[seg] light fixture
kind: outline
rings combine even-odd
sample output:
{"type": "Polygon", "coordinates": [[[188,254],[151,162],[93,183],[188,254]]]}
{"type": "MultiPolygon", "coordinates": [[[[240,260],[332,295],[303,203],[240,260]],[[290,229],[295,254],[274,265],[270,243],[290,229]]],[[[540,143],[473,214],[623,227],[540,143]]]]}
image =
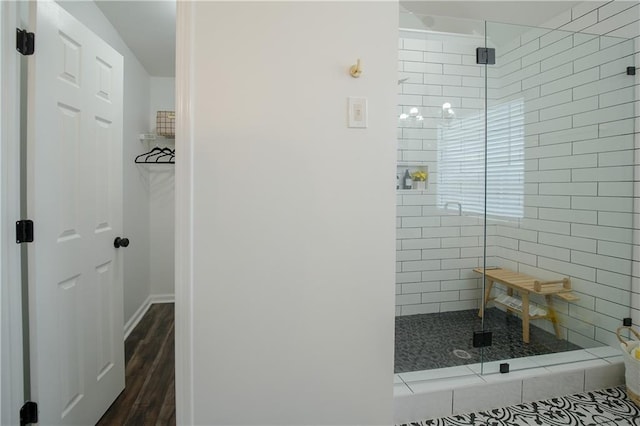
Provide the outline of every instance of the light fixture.
{"type": "Polygon", "coordinates": [[[452,107],[450,102],[444,102],[442,106],[443,114],[443,118],[447,118],[448,119],[453,118],[455,117],[455,113],[453,109],[450,107],[452,107]]]}
{"type": "Polygon", "coordinates": [[[402,113],[399,115],[399,119],[402,120],[413,119],[417,121],[422,121],[425,119],[424,118],[420,113],[419,109],[416,107],[411,107],[408,114],[406,113],[402,113]]]}

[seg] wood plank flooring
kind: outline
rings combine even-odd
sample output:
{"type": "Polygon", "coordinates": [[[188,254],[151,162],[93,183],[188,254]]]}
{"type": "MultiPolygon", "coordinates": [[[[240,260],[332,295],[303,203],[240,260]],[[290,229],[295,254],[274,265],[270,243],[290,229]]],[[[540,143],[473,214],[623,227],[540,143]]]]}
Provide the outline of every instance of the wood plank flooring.
{"type": "Polygon", "coordinates": [[[174,304],[153,304],[126,340],[125,345],[126,383],[123,391],[97,424],[101,426],[122,425],[175,425],[175,371],[174,304]]]}

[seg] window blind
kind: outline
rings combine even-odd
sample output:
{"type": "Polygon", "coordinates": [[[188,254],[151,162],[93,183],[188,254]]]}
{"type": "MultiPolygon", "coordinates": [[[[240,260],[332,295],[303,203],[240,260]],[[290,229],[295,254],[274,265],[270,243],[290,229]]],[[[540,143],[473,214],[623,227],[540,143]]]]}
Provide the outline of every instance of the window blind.
{"type": "MultiPolygon", "coordinates": [[[[522,98],[506,103],[490,106],[487,113],[487,214],[496,217],[523,218],[524,186],[524,107],[522,98]]],[[[451,119],[440,126],[438,146],[438,201],[440,206],[453,202],[461,204],[462,212],[484,214],[484,118],[483,113],[468,117],[451,119]]]]}

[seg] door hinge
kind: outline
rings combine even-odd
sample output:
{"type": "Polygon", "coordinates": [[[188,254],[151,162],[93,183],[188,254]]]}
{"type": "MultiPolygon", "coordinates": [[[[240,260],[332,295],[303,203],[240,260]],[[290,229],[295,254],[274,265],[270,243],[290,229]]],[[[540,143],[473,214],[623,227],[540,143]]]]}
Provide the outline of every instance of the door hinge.
{"type": "Polygon", "coordinates": [[[16,28],[16,47],[17,51],[26,56],[34,54],[35,46],[35,34],[19,28],[16,28]]]}
{"type": "Polygon", "coordinates": [[[492,345],[492,331],[474,331],[473,336],[473,347],[488,347],[492,345]]]}
{"type": "Polygon", "coordinates": [[[33,242],[34,238],[34,231],[33,220],[21,220],[16,222],[16,243],[20,244],[21,243],[28,243],[33,242]]]}
{"type": "Polygon", "coordinates": [[[23,426],[34,423],[38,423],[38,407],[36,402],[31,401],[27,401],[20,409],[20,425],[23,426]]]}
{"type": "Polygon", "coordinates": [[[476,50],[476,63],[486,65],[495,65],[495,48],[490,48],[478,47],[476,50]]]}

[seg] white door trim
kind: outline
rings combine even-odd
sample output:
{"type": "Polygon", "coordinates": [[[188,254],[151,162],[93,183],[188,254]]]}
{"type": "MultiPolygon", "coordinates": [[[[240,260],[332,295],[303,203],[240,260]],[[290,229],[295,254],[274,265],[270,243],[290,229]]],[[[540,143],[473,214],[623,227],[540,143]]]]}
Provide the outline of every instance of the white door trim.
{"type": "Polygon", "coordinates": [[[176,38],[176,142],[175,203],[176,232],[175,239],[175,341],[176,363],[175,373],[176,397],[176,420],[178,425],[194,425],[193,386],[193,264],[192,258],[193,240],[193,165],[192,98],[193,61],[195,57],[192,48],[194,35],[193,22],[194,7],[191,2],[177,1],[176,38]]]}
{"type": "Polygon", "coordinates": [[[0,115],[1,119],[0,168],[0,259],[0,321],[1,327],[0,352],[1,364],[0,368],[1,386],[0,424],[19,424],[19,409],[24,401],[23,371],[22,322],[22,296],[20,246],[15,243],[15,221],[20,218],[20,84],[20,56],[15,49],[15,28],[20,25],[19,12],[19,2],[0,2],[2,10],[1,37],[2,43],[1,96],[0,115]]]}

